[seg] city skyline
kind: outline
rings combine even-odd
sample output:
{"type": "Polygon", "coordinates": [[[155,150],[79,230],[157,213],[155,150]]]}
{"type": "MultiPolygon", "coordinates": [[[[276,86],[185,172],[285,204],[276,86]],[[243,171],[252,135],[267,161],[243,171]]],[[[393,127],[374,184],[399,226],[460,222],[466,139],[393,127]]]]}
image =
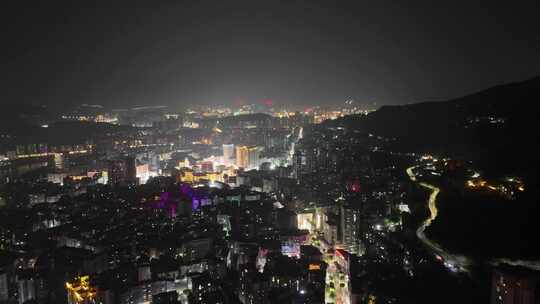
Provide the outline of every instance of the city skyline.
{"type": "Polygon", "coordinates": [[[2,80],[0,122],[0,304],[453,304],[457,303],[540,304],[540,248],[533,246],[538,240],[540,140],[537,130],[540,92],[540,2],[487,3],[415,1],[221,1],[59,1],[11,2],[2,7],[3,47],[1,56],[2,80]]]}

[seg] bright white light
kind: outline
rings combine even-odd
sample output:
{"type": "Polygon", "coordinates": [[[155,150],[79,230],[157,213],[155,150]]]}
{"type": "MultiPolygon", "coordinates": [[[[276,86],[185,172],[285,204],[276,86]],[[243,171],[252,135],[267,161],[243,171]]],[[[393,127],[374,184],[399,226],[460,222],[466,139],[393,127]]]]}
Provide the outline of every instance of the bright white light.
{"type": "Polygon", "coordinates": [[[411,213],[411,212],[408,205],[406,204],[400,204],[399,206],[398,204],[398,209],[402,212],[411,213]]]}

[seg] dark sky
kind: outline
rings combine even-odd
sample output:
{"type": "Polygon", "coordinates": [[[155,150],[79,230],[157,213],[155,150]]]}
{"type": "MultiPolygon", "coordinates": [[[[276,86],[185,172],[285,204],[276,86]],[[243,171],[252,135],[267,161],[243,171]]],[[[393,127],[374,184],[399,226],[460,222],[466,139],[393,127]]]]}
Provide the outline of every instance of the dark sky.
{"type": "Polygon", "coordinates": [[[252,101],[269,98],[279,103],[316,104],[337,103],[352,97],[359,102],[398,103],[445,99],[462,95],[494,85],[529,78],[540,74],[540,30],[539,5],[532,1],[506,1],[506,6],[498,8],[495,0],[474,4],[469,1],[292,1],[194,1],[160,1],[11,1],[11,6],[2,3],[2,78],[1,100],[8,103],[77,104],[83,103],[108,104],[117,106],[162,104],[175,105],[194,103],[227,103],[237,99],[252,101]]]}

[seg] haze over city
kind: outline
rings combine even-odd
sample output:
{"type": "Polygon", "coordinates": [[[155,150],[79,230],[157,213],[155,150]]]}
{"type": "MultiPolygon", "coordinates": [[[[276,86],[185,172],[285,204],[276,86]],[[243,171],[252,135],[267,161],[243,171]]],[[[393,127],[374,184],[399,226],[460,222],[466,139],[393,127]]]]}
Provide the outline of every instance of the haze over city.
{"type": "Polygon", "coordinates": [[[71,1],[49,1],[32,3],[10,2],[3,5],[2,22],[4,30],[2,103],[63,104],[104,104],[118,106],[163,104],[176,107],[192,104],[223,104],[241,100],[253,102],[267,98],[283,104],[336,104],[352,98],[360,103],[397,104],[455,98],[495,85],[531,78],[540,72],[540,22],[536,15],[538,8],[536,1],[521,1],[501,6],[492,1],[479,3],[467,1],[447,2],[417,1],[413,4],[393,1],[342,1],[338,3],[319,1],[256,2],[250,1],[198,2],[176,1],[157,3],[145,1],[100,1],[88,3],[75,3],[71,1]]]}
{"type": "Polygon", "coordinates": [[[0,304],[453,304],[457,303],[540,304],[540,249],[538,243],[540,140],[537,123],[540,112],[540,22],[538,1],[491,2],[451,1],[181,1],[13,1],[2,5],[2,26],[0,140],[0,304]]]}

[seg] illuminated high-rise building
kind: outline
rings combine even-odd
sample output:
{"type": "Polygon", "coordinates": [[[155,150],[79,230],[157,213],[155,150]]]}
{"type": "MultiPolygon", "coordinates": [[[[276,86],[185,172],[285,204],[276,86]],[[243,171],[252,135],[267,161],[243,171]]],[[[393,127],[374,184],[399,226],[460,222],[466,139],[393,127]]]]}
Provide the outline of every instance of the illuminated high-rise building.
{"type": "Polygon", "coordinates": [[[260,161],[260,156],[261,148],[257,146],[236,146],[236,164],[239,168],[250,169],[258,169],[260,161]]]}
{"type": "Polygon", "coordinates": [[[340,236],[343,249],[347,250],[349,253],[363,255],[363,247],[361,235],[362,225],[365,224],[365,220],[363,217],[362,210],[361,206],[356,206],[352,204],[347,204],[340,207],[340,222],[341,227],[340,228],[341,236],[340,236]]]}
{"type": "Polygon", "coordinates": [[[246,146],[237,146],[236,149],[236,164],[239,168],[243,168],[247,169],[249,165],[249,148],[246,146]]]}
{"type": "Polygon", "coordinates": [[[234,158],[235,151],[235,147],[234,144],[223,144],[222,149],[223,147],[223,163],[227,165],[231,163],[234,158]]]}
{"type": "Polygon", "coordinates": [[[253,169],[258,169],[258,168],[260,164],[260,154],[261,150],[259,147],[253,146],[255,147],[249,147],[248,150],[248,168],[253,169]]]}
{"type": "Polygon", "coordinates": [[[56,169],[64,169],[64,155],[61,153],[55,153],[54,156],[54,164],[56,169]]]}
{"type": "Polygon", "coordinates": [[[23,278],[18,281],[18,289],[19,303],[23,303],[36,299],[36,296],[34,280],[31,278],[23,278]]]}
{"type": "Polygon", "coordinates": [[[141,164],[136,166],[136,177],[139,183],[141,184],[145,184],[148,180],[150,176],[149,167],[149,165],[147,164],[141,164]]]}

